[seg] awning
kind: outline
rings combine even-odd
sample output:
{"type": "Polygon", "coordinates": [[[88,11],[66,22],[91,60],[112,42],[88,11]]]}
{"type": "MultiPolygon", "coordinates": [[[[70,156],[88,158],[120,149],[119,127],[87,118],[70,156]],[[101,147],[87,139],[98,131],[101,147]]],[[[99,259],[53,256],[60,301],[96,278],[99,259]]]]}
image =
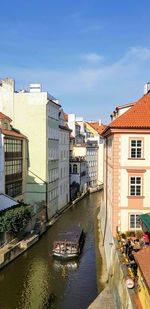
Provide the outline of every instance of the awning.
{"type": "Polygon", "coordinates": [[[145,233],[146,232],[150,231],[150,213],[146,214],[139,215],[140,220],[141,220],[142,225],[142,229],[145,233]]]}
{"type": "Polygon", "coordinates": [[[0,196],[0,211],[4,210],[13,206],[18,205],[18,202],[17,202],[12,198],[5,194],[1,193],[0,196]]]}

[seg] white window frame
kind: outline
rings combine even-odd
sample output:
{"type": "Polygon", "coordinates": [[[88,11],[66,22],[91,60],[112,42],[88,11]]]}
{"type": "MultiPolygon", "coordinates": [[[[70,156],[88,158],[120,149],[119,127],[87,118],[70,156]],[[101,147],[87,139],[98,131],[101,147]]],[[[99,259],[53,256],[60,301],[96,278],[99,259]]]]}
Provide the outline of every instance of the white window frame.
{"type": "Polygon", "coordinates": [[[138,214],[132,213],[134,214],[129,214],[129,228],[130,230],[134,230],[141,229],[141,226],[138,221],[139,219],[138,218],[139,214],[138,214]],[[131,226],[132,224],[133,223],[134,226],[131,226]],[[133,220],[130,219],[132,218],[133,220]],[[132,223],[130,222],[132,221],[132,223]]]}
{"type": "Polygon", "coordinates": [[[142,154],[143,142],[141,139],[131,139],[130,142],[130,158],[133,159],[140,159],[142,158],[142,154]],[[136,151],[135,152],[135,156],[133,155],[132,154],[132,150],[136,151]],[[139,148],[141,151],[140,155],[139,157],[138,152],[139,148]],[[135,146],[132,146],[132,142],[135,142],[135,146]],[[141,142],[141,146],[138,146],[138,142],[141,142]]]}
{"type": "Polygon", "coordinates": [[[130,176],[130,186],[129,190],[130,194],[128,195],[133,196],[142,196],[142,177],[140,176],[130,176]],[[135,194],[131,194],[131,187],[134,187],[135,189],[135,194]],[[140,194],[137,194],[138,190],[137,192],[139,185],[140,187],[140,194]],[[135,182],[134,183],[132,182],[131,184],[131,182],[133,178],[135,178],[135,182]],[[140,183],[137,182],[137,179],[140,178],[140,183]]]}

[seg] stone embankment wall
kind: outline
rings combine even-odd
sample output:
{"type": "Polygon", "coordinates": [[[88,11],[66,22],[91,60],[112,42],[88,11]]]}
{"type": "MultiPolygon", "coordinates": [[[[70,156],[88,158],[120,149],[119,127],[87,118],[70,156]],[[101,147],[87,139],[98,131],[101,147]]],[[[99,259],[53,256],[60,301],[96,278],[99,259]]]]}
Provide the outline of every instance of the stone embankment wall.
{"type": "Polygon", "coordinates": [[[109,228],[107,226],[104,234],[105,224],[105,213],[101,211],[98,215],[99,235],[99,249],[102,260],[101,270],[100,277],[100,282],[101,292],[95,300],[89,307],[88,309],[108,308],[125,309],[137,309],[132,299],[132,294],[134,294],[134,291],[127,288],[125,282],[127,274],[126,266],[121,263],[121,254],[117,248],[117,244],[115,240],[112,236],[108,235],[109,228]],[[103,237],[105,233],[105,240],[103,237]],[[111,243],[109,242],[111,238],[111,243]]]}
{"type": "Polygon", "coordinates": [[[114,240],[112,248],[112,252],[111,259],[110,268],[108,274],[108,285],[113,296],[115,304],[117,309],[135,309],[136,307],[132,300],[132,295],[134,291],[129,289],[126,287],[127,271],[127,267],[122,262],[122,257],[120,252],[118,251],[116,242],[114,240]]]}
{"type": "Polygon", "coordinates": [[[35,243],[39,240],[39,235],[35,235],[28,237],[28,238],[16,243],[12,241],[0,249],[0,269],[2,268],[12,261],[21,254],[25,251],[35,243]]]}

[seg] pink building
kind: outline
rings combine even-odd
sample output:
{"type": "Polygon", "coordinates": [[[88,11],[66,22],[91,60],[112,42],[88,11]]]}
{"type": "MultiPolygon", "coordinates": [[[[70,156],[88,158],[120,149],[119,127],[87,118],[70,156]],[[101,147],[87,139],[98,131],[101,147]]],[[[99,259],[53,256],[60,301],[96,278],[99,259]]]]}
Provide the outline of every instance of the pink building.
{"type": "Polygon", "coordinates": [[[139,215],[141,214],[150,212],[150,92],[141,97],[137,102],[121,106],[115,109],[115,110],[111,116],[113,120],[106,128],[103,133],[105,140],[105,149],[104,188],[104,208],[103,213],[104,217],[102,225],[104,237],[110,241],[112,240],[110,234],[115,236],[117,227],[122,232],[129,230],[135,230],[140,229],[139,215]]]}

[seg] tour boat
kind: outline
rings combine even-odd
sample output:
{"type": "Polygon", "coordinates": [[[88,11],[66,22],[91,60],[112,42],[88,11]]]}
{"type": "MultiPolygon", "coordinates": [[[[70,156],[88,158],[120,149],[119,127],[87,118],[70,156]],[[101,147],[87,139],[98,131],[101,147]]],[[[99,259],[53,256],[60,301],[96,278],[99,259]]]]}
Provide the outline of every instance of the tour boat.
{"type": "Polygon", "coordinates": [[[59,233],[58,238],[55,242],[54,240],[53,248],[52,253],[53,251],[53,256],[60,259],[70,259],[77,258],[80,254],[84,243],[85,235],[84,231],[80,228],[77,228],[70,231],[63,232],[59,233]]]}

